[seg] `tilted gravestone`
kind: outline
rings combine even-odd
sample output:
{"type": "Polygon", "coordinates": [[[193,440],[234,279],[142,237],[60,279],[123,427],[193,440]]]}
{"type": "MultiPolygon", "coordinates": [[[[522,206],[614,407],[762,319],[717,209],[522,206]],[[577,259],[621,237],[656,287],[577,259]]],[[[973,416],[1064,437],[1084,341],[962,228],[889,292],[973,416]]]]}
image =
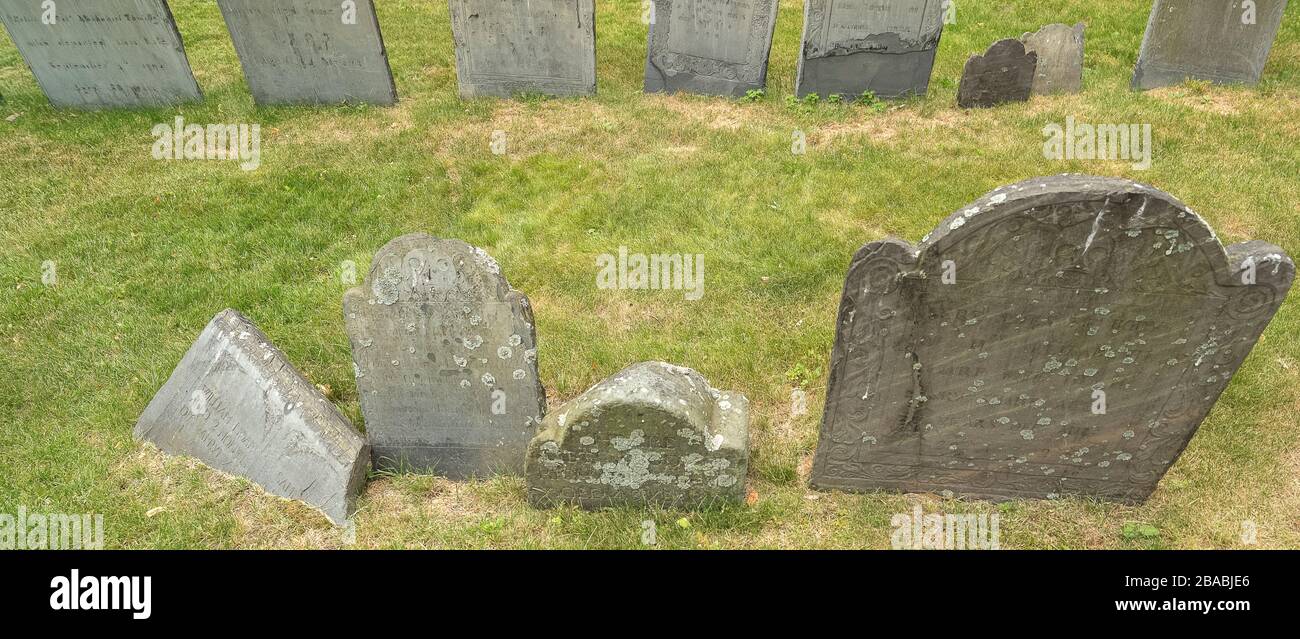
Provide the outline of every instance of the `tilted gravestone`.
{"type": "Polygon", "coordinates": [[[356,0],[350,3],[327,0],[217,0],[232,38],[251,91],[258,105],[363,103],[389,105],[396,102],[396,91],[372,0],[356,0]]]}
{"type": "Polygon", "coordinates": [[[0,18],[43,91],[54,106],[84,109],[163,106],[202,99],[201,93],[190,68],[180,35],[165,0],[60,0],[49,4],[30,0],[0,0],[0,18]]]}
{"type": "Polygon", "coordinates": [[[1021,38],[1027,51],[1037,54],[1037,67],[1032,87],[1032,94],[1045,95],[1064,93],[1079,93],[1082,89],[1082,78],[1084,58],[1085,24],[1079,23],[1072,27],[1064,24],[1054,24],[1045,26],[1037,32],[1024,34],[1021,38]]]}
{"type": "Polygon", "coordinates": [[[538,373],[534,320],[527,297],[511,288],[495,261],[483,251],[458,240],[445,240],[418,233],[393,239],[377,253],[364,285],[346,292],[343,307],[366,428],[377,468],[426,471],[456,479],[522,473],[525,450],[545,412],[545,395],[538,373]]]}
{"type": "Polygon", "coordinates": [[[305,378],[252,322],[229,308],[214,317],[146,408],[134,429],[135,438],[153,443],[168,454],[193,456],[214,469],[249,479],[276,495],[305,502],[322,510],[334,523],[342,523],[354,512],[356,497],[364,486],[370,459],[369,446],[348,420],[305,378]]]}
{"type": "Polygon", "coordinates": [[[944,4],[938,0],[806,0],[802,45],[795,90],[800,98],[812,93],[824,97],[837,94],[851,99],[870,91],[882,99],[926,94],[944,21],[944,4]]]}
{"type": "Polygon", "coordinates": [[[764,89],[768,62],[778,7],[778,0],[655,0],[649,32],[644,92],[685,92],[729,96],[744,96],[747,91],[764,89]]]}
{"type": "Polygon", "coordinates": [[[1285,298],[1293,280],[1295,265],[1278,247],[1257,240],[1224,247],[1202,219],[1168,194],[1127,180],[1060,175],[1002,187],[952,215],[917,246],[893,239],[868,243],[852,259],[841,302],[827,399],[811,483],[822,489],[946,492],[981,498],[1049,498],[1070,493],[1133,503],[1145,500],[1188,443],[1285,298]]]}
{"type": "Polygon", "coordinates": [[[1209,81],[1220,84],[1256,84],[1260,79],[1281,23],[1287,0],[1258,0],[1248,3],[1235,0],[1156,0],[1149,19],[1132,82],[1134,89],[1143,90],[1179,84],[1189,78],[1209,81]]]}
{"type": "Polygon", "coordinates": [[[465,98],[484,96],[510,97],[517,94],[533,93],[560,96],[589,95],[596,93],[594,0],[530,0],[526,2],[503,2],[499,0],[449,0],[460,95],[465,98]]]}
{"type": "Polygon", "coordinates": [[[972,56],[966,63],[958,92],[958,105],[964,108],[986,108],[1008,103],[1029,100],[1034,82],[1037,63],[1037,54],[1026,51],[1024,43],[1012,38],[995,42],[985,54],[972,56]]]}
{"type": "Polygon", "coordinates": [[[705,506],[742,500],[748,463],[748,400],[740,393],[715,391],[701,375],[690,369],[658,362],[637,363],[603,381],[549,415],[528,450],[527,479],[529,502],[542,507],[570,503],[585,508],[626,505],[705,506]]]}

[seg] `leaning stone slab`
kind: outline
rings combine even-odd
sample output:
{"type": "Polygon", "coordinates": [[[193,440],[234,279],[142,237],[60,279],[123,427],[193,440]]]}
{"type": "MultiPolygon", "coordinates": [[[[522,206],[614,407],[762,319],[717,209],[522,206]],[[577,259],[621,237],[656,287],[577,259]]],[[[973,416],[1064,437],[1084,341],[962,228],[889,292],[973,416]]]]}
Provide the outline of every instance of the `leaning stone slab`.
{"type": "Polygon", "coordinates": [[[850,100],[870,91],[880,98],[897,98],[912,95],[924,95],[927,91],[944,21],[943,3],[936,0],[806,0],[801,52],[796,82],[796,93],[800,98],[813,93],[824,97],[837,94],[850,100]]]}
{"type": "Polygon", "coordinates": [[[86,109],[165,106],[200,100],[201,94],[188,62],[180,35],[165,0],[63,0],[49,4],[30,0],[0,0],[0,19],[44,92],[54,106],[86,109]]]}
{"type": "Polygon", "coordinates": [[[686,92],[737,97],[765,87],[768,62],[778,7],[778,0],[654,0],[653,19],[649,27],[644,92],[686,92]]]}
{"type": "Polygon", "coordinates": [[[984,55],[974,55],[967,61],[958,91],[958,105],[963,108],[986,108],[1008,103],[1027,101],[1030,97],[1035,78],[1037,63],[1037,54],[1026,51],[1024,43],[1013,39],[1007,39],[994,43],[984,55]]]}
{"type": "Polygon", "coordinates": [[[336,0],[217,0],[232,39],[252,94],[258,105],[362,103],[392,106],[396,101],[396,92],[382,36],[372,0],[357,0],[351,3],[341,3],[336,0]]]}
{"type": "Polygon", "coordinates": [[[1064,24],[1047,25],[1035,33],[1027,33],[1020,37],[1027,51],[1037,55],[1037,67],[1032,87],[1032,94],[1045,95],[1067,93],[1077,93],[1081,91],[1084,58],[1085,24],[1079,23],[1072,27],[1064,24]]]}
{"type": "Polygon", "coordinates": [[[1144,502],[1189,442],[1285,298],[1294,278],[1295,264],[1277,247],[1258,240],[1224,247],[1204,221],[1170,194],[1126,180],[1060,175],[1002,187],[947,218],[916,246],[895,239],[867,243],[851,261],[840,307],[826,406],[812,476],[813,486],[823,489],[937,492],[992,499],[1045,498],[1074,494],[1130,503],[1144,502]]]}
{"type": "Polygon", "coordinates": [[[562,96],[593,95],[596,89],[595,58],[594,0],[531,0],[527,2],[492,0],[450,0],[450,13],[456,53],[457,74],[461,98],[485,96],[509,97],[529,93],[562,96]]]}
{"type": "Polygon", "coordinates": [[[377,468],[435,473],[455,479],[522,473],[525,450],[545,412],[545,393],[538,375],[536,337],[531,307],[526,296],[511,287],[495,261],[484,251],[457,240],[446,240],[419,233],[394,238],[376,254],[364,285],[347,291],[343,306],[366,428],[377,468]]]}
{"type": "Polygon", "coordinates": [[[1257,0],[1249,4],[1219,0],[1156,0],[1149,19],[1132,82],[1134,89],[1143,90],[1179,84],[1190,78],[1210,81],[1217,84],[1258,84],[1286,9],[1287,0],[1257,0]]]}
{"type": "Polygon", "coordinates": [[[585,508],[655,505],[678,507],[700,507],[742,500],[748,461],[748,400],[739,393],[714,390],[701,375],[690,369],[658,362],[637,363],[603,381],[549,415],[528,449],[526,478],[530,503],[543,507],[569,503],[585,508]]]}
{"type": "Polygon", "coordinates": [[[134,430],[135,438],[153,443],[167,454],[193,456],[214,469],[249,479],[271,493],[317,507],[339,525],[354,512],[356,498],[364,484],[370,456],[368,445],[347,419],[301,374],[254,324],[234,310],[223,310],[210,322],[142,414],[134,430]]]}

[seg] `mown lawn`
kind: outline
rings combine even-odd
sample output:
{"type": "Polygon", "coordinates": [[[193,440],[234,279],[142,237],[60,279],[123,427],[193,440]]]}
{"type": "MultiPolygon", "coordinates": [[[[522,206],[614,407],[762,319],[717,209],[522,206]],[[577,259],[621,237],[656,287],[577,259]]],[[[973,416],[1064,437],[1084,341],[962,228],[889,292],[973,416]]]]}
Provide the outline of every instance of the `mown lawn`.
{"type": "Polygon", "coordinates": [[[1208,220],[1226,243],[1262,238],[1300,256],[1300,8],[1292,2],[1261,86],[1253,90],[1190,85],[1143,94],[1128,88],[1151,0],[959,0],[957,23],[946,28],[929,96],[880,111],[857,105],[790,105],[803,12],[800,0],[782,0],[766,96],[754,102],[641,94],[646,31],[635,0],[598,1],[598,97],[572,100],[459,101],[446,2],[379,0],[378,7],[401,101],[395,108],[255,108],[214,1],[171,0],[206,101],[176,109],[82,113],[52,110],[8,38],[0,37],[0,475],[0,512],[103,513],[108,547],[123,548],[588,548],[641,547],[642,520],[657,521],[659,548],[889,548],[892,516],[922,503],[927,512],[999,512],[1002,548],[1242,548],[1242,521],[1255,522],[1259,547],[1300,547],[1300,304],[1291,296],[1194,440],[1145,506],[1129,507],[1076,499],[994,505],[921,496],[813,493],[806,478],[817,435],[838,298],[849,259],[860,244],[892,234],[915,242],[947,215],[995,187],[1037,175],[1078,172],[1129,177],[1171,191],[1208,220]],[[374,477],[365,493],[353,532],[333,527],[316,511],[133,442],[132,424],[207,321],[225,306],[244,311],[359,425],[361,418],[341,311],[341,263],[355,260],[363,274],[373,253],[393,236],[415,231],[462,239],[492,252],[515,287],[530,295],[537,314],[541,370],[553,406],[633,361],[659,359],[697,368],[718,387],[743,391],[752,400],[750,498],[745,506],[714,512],[533,510],[520,478],[460,483],[416,475],[374,477]],[[1047,23],[1087,21],[1086,92],[971,113],[955,108],[957,81],[967,55],[1047,23]],[[152,127],[178,115],[193,123],[259,123],[263,130],[261,168],[245,173],[233,162],[164,162],[151,159],[152,127]],[[1129,163],[1044,160],[1042,128],[1072,115],[1082,122],[1151,123],[1156,147],[1152,169],[1138,172],[1129,163]],[[595,287],[597,254],[631,252],[704,253],[707,283],[702,301],[687,301],[681,292],[607,291],[595,287]],[[493,156],[488,145],[496,129],[507,134],[509,154],[493,156]],[[809,412],[792,412],[795,384],[807,388],[809,412]],[[57,264],[57,286],[42,284],[42,262],[57,264]],[[807,134],[807,154],[790,153],[795,130],[807,134]]]}

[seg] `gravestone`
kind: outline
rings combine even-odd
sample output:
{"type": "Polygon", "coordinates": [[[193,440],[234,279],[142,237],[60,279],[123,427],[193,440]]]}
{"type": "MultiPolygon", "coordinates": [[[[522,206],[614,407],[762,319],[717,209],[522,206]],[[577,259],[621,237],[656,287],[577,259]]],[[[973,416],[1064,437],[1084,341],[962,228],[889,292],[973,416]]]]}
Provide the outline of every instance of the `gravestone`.
{"type": "Polygon", "coordinates": [[[952,215],[916,246],[894,239],[868,243],[852,258],[841,302],[826,405],[813,472],[813,485],[822,489],[940,492],[991,499],[1044,498],[1073,494],[1132,503],[1144,501],[1187,444],[1284,299],[1292,283],[1295,265],[1279,248],[1258,240],[1224,247],[1202,219],[1169,194],[1127,180],[1060,175],[1002,187],[952,215]]]}
{"type": "Polygon", "coordinates": [[[824,97],[837,94],[851,100],[869,91],[882,99],[926,94],[944,21],[944,4],[938,0],[806,0],[802,47],[796,83],[796,94],[800,97],[814,93],[824,97]]]}
{"type": "Polygon", "coordinates": [[[528,93],[562,96],[591,95],[595,93],[595,22],[594,0],[530,0],[526,2],[502,2],[498,0],[449,0],[460,95],[464,98],[487,96],[507,97],[528,93]]]}
{"type": "Polygon", "coordinates": [[[1258,0],[1248,3],[1237,0],[1155,0],[1141,48],[1132,83],[1135,89],[1143,90],[1179,84],[1190,78],[1221,84],[1256,84],[1260,79],[1281,23],[1287,0],[1258,0]]]}
{"type": "Polygon", "coordinates": [[[1020,37],[1027,51],[1037,54],[1037,66],[1032,88],[1032,94],[1046,95],[1062,93],[1079,93],[1082,89],[1082,77],[1084,60],[1085,24],[1079,23],[1072,27],[1064,24],[1047,25],[1035,33],[1027,33],[1020,37]]]}
{"type": "Polygon", "coordinates": [[[534,320],[527,297],[511,288],[495,261],[483,251],[458,240],[445,240],[418,233],[393,239],[377,253],[364,285],[346,292],[343,307],[366,428],[377,468],[431,472],[455,479],[522,473],[525,450],[545,412],[545,395],[538,373],[534,320]]]}
{"type": "Polygon", "coordinates": [[[715,391],[700,374],[690,369],[659,362],[646,362],[632,365],[600,383],[547,416],[540,431],[528,447],[526,476],[530,503],[543,507],[569,503],[591,509],[607,506],[643,506],[702,507],[742,500],[748,463],[748,400],[740,393],[715,391]]]}
{"type": "Polygon", "coordinates": [[[252,94],[258,105],[363,103],[389,105],[396,102],[396,91],[372,0],[355,0],[351,4],[334,0],[217,0],[232,38],[252,94]]]}
{"type": "Polygon", "coordinates": [[[1020,102],[1029,100],[1034,83],[1037,64],[1037,54],[1026,51],[1025,44],[1012,38],[995,42],[984,55],[973,55],[966,63],[958,92],[958,105],[963,108],[986,108],[1012,102],[1020,102]]]}
{"type": "Polygon", "coordinates": [[[645,92],[687,92],[738,97],[765,87],[768,61],[778,8],[778,0],[655,0],[653,20],[650,26],[644,87],[645,92]]]}
{"type": "Polygon", "coordinates": [[[356,498],[365,482],[370,456],[369,448],[350,422],[302,375],[252,322],[229,308],[214,317],[149,404],[134,428],[135,438],[151,442],[168,454],[192,456],[217,470],[247,478],[273,494],[315,506],[336,523],[342,524],[354,511],[356,498]]]}
{"type": "Polygon", "coordinates": [[[44,92],[54,106],[85,109],[164,106],[200,100],[202,96],[189,65],[180,35],[165,0],[62,0],[48,5],[32,0],[0,0],[0,19],[44,92]]]}

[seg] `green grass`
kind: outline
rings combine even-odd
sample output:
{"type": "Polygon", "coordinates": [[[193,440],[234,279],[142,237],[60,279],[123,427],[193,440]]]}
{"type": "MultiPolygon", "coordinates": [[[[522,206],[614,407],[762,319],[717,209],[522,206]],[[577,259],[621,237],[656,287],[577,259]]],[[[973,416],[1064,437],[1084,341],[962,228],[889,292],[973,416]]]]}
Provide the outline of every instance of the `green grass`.
{"type": "Polygon", "coordinates": [[[1133,507],[1079,500],[967,504],[926,496],[815,494],[804,477],[817,434],[838,297],[849,258],[861,244],[890,234],[916,241],[948,214],[997,186],[1062,171],[1124,176],[1168,190],[1202,214],[1227,242],[1262,238],[1300,256],[1300,8],[1292,2],[1260,88],[1189,86],[1138,94],[1127,88],[1150,6],[1149,0],[962,0],[957,23],[945,30],[929,97],[878,110],[855,104],[790,105],[802,17],[801,2],[782,0],[767,91],[747,101],[641,94],[645,39],[638,1],[598,1],[598,97],[578,100],[460,101],[445,1],[379,0],[378,10],[402,102],[394,108],[255,108],[214,2],[171,1],[206,101],[174,109],[80,113],[51,109],[7,36],[0,38],[0,436],[0,511],[102,512],[110,548],[345,547],[595,548],[640,547],[643,519],[658,522],[658,548],[889,547],[890,517],[921,501],[928,512],[1000,512],[1003,548],[1237,548],[1243,519],[1257,523],[1259,547],[1300,548],[1300,309],[1292,295],[1191,444],[1146,505],[1133,507]],[[536,306],[542,375],[555,405],[635,360],[661,359],[697,368],[719,387],[742,391],[753,401],[751,504],[715,512],[534,510],[526,505],[520,478],[464,483],[414,475],[376,477],[364,493],[353,542],[314,511],[184,460],[167,459],[131,440],[133,422],[211,316],[226,306],[246,312],[359,425],[360,414],[341,311],[340,263],[353,259],[364,273],[372,254],[390,238],[415,230],[462,239],[489,251],[536,306]],[[1049,22],[1088,22],[1085,93],[968,113],[955,108],[956,83],[966,56],[1049,22]],[[1123,162],[1058,162],[1042,158],[1043,127],[1070,115],[1082,121],[1153,124],[1155,165],[1144,173],[1123,162]],[[161,162],[150,159],[151,127],[178,115],[193,123],[261,123],[262,168],[246,174],[232,162],[161,162]],[[706,254],[705,298],[688,303],[679,292],[601,291],[594,286],[595,256],[624,245],[634,252],[706,254]],[[795,381],[807,384],[809,413],[792,418],[790,396],[795,381]],[[511,153],[494,157],[487,146],[495,129],[507,132],[511,153]],[[41,263],[56,262],[58,286],[42,285],[41,263]],[[807,154],[789,153],[795,130],[807,135],[807,154]]]}

